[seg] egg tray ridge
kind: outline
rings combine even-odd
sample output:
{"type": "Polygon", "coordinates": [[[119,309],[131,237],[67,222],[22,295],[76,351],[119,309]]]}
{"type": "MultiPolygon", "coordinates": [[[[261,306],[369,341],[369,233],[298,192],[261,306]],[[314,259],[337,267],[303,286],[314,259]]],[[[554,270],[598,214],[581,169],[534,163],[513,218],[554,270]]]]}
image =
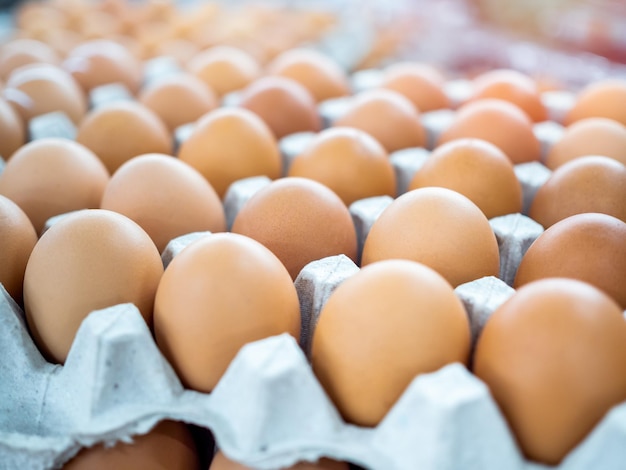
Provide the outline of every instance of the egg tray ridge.
{"type": "MultiPolygon", "coordinates": [[[[231,458],[259,469],[273,469],[326,456],[375,469],[540,469],[545,467],[524,460],[485,385],[457,363],[416,378],[377,428],[363,428],[345,423],[325,394],[297,342],[288,335],[274,336],[243,347],[211,395],[184,389],[167,361],[163,358],[138,310],[130,303],[92,312],[81,326],[64,367],[45,362],[29,336],[22,311],[2,287],[0,305],[0,468],[57,469],[82,448],[99,443],[128,442],[134,435],[147,433],[160,419],[178,420],[211,429],[219,447],[231,458]]],[[[564,470],[595,468],[623,470],[626,459],[626,403],[614,408],[579,447],[557,468],[564,470]]]]}

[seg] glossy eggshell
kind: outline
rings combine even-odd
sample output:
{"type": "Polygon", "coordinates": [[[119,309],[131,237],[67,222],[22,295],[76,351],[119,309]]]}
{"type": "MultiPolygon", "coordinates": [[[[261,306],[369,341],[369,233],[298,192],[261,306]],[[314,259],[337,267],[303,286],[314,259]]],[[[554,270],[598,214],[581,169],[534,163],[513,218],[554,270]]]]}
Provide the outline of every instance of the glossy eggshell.
{"type": "Polygon", "coordinates": [[[42,231],[45,223],[50,217],[75,210],[99,207],[101,198],[109,179],[109,174],[104,166],[94,153],[82,145],[69,140],[58,138],[45,138],[31,142],[19,149],[7,163],[5,169],[0,175],[0,194],[7,196],[20,206],[29,218],[38,234],[42,231]]]}
{"type": "Polygon", "coordinates": [[[439,274],[422,264],[404,260],[387,260],[369,265],[337,287],[321,311],[314,334],[311,353],[313,370],[342,415],[349,422],[364,426],[375,426],[381,421],[416,375],[435,371],[447,364],[454,362],[468,363],[470,339],[468,318],[461,302],[455,295],[451,285],[439,274]]]}
{"type": "Polygon", "coordinates": [[[580,120],[592,117],[602,117],[612,119],[626,126],[626,109],[623,104],[626,100],[626,80],[610,79],[606,79],[593,82],[580,92],[574,105],[567,114],[565,118],[566,126],[580,120]]]}
{"type": "Polygon", "coordinates": [[[540,143],[533,132],[532,121],[520,108],[510,102],[498,99],[489,98],[471,102],[464,105],[458,110],[452,124],[439,136],[438,145],[460,138],[477,138],[488,141],[498,147],[516,164],[540,160],[540,143]]]}
{"type": "Polygon", "coordinates": [[[21,117],[5,99],[0,98],[0,155],[5,161],[9,159],[15,151],[19,149],[26,141],[26,134],[23,122],[21,117]]]}
{"type": "Polygon", "coordinates": [[[275,181],[255,194],[243,207],[234,220],[232,231],[246,235],[260,242],[271,250],[285,265],[294,280],[303,267],[310,262],[329,256],[343,254],[355,261],[357,253],[357,242],[355,229],[348,209],[339,197],[331,190],[322,184],[309,179],[297,177],[287,177],[275,181]]]}
{"type": "MultiPolygon", "coordinates": [[[[339,462],[325,458],[321,458],[317,463],[301,462],[289,467],[283,470],[349,470],[349,466],[347,463],[339,462]]],[[[245,466],[234,461],[225,456],[223,452],[218,451],[213,458],[209,470],[255,470],[250,467],[245,466]]]]}
{"type": "Polygon", "coordinates": [[[296,338],[300,337],[300,314],[298,297],[289,273],[274,254],[258,242],[242,235],[224,233],[210,235],[191,244],[175,257],[168,266],[159,285],[155,302],[154,327],[157,344],[174,368],[185,386],[203,392],[211,392],[241,347],[250,342],[287,332],[296,338]]]}
{"type": "Polygon", "coordinates": [[[587,436],[610,408],[626,399],[626,327],[620,307],[601,291],[583,282],[566,279],[544,279],[522,287],[490,317],[478,341],[474,359],[474,373],[486,383],[509,423],[523,452],[532,460],[553,465],[558,463],[587,436]]]}
{"type": "Polygon", "coordinates": [[[170,421],[162,421],[146,434],[133,437],[133,443],[118,442],[114,447],[106,447],[100,444],[90,448],[85,448],[75,457],[63,466],[64,470],[133,470],[141,468],[147,470],[199,470],[199,460],[193,438],[185,423],[170,421]]]}
{"type": "Polygon", "coordinates": [[[409,185],[409,190],[431,186],[443,187],[457,191],[467,197],[479,207],[488,219],[498,216],[521,212],[522,206],[522,191],[521,186],[515,174],[513,165],[506,155],[496,146],[480,139],[458,139],[439,146],[433,151],[420,169],[415,174],[409,185]]]}
{"type": "Polygon", "coordinates": [[[442,109],[449,108],[451,104],[450,100],[443,90],[443,84],[444,80],[437,70],[425,64],[414,62],[400,62],[392,65],[385,69],[384,75],[382,79],[381,87],[400,93],[411,101],[420,112],[427,112],[442,109]]]}
{"type": "Polygon", "coordinates": [[[65,362],[75,335],[82,321],[91,311],[129,302],[135,304],[148,324],[151,325],[154,299],[163,268],[159,252],[150,238],[137,224],[121,214],[98,209],[80,211],[66,216],[45,232],[34,247],[26,268],[24,283],[24,302],[27,321],[32,336],[43,355],[49,360],[60,363],[65,362]]]}
{"type": "Polygon", "coordinates": [[[58,55],[47,43],[33,39],[22,38],[18,39],[14,39],[2,45],[0,52],[0,78],[6,80],[14,69],[32,63],[44,63],[57,64],[60,60],[58,55]]]}
{"type": "Polygon", "coordinates": [[[255,114],[247,110],[235,108],[220,108],[203,116],[197,123],[188,139],[184,141],[179,150],[178,158],[196,169],[209,181],[220,197],[224,196],[229,186],[235,181],[243,178],[263,175],[273,179],[277,178],[281,175],[282,163],[277,141],[268,126],[255,114]]]}
{"type": "Polygon", "coordinates": [[[363,266],[382,260],[398,258],[416,261],[424,264],[435,270],[454,286],[486,276],[497,276],[499,272],[499,256],[498,243],[486,217],[478,207],[466,197],[455,191],[443,188],[429,187],[409,191],[392,202],[374,223],[365,241],[362,259],[363,266]]]}
{"type": "Polygon", "coordinates": [[[332,124],[336,127],[353,127],[368,133],[380,142],[383,147],[389,152],[411,147],[423,147],[426,142],[426,134],[420,120],[420,113],[409,99],[394,91],[383,89],[376,89],[363,92],[356,96],[351,103],[348,110],[332,124]]]}
{"type": "Polygon", "coordinates": [[[205,231],[218,232],[226,230],[225,214],[221,201],[216,192],[201,174],[185,163],[171,156],[159,154],[148,154],[132,158],[121,166],[112,177],[107,186],[102,197],[101,208],[111,210],[125,215],[140,225],[153,240],[160,252],[164,250],[168,242],[174,238],[188,233],[205,231]]]}
{"type": "Polygon", "coordinates": [[[590,118],[577,121],[566,129],[560,140],[554,143],[547,156],[545,163],[547,167],[554,170],[565,163],[579,157],[591,155],[599,155],[612,158],[626,165],[626,126],[607,118],[590,118]]]}
{"type": "Polygon", "coordinates": [[[563,277],[576,279],[590,283],[612,296],[622,307],[626,309],[626,235],[626,223],[610,215],[595,213],[585,213],[571,216],[554,224],[535,240],[522,259],[517,272],[514,284],[516,288],[538,279],[550,277],[563,277]]]}
{"type": "Polygon", "coordinates": [[[15,301],[21,304],[22,296],[22,288],[27,261],[37,240],[37,235],[32,224],[25,213],[12,200],[0,195],[0,247],[0,282],[15,301]]]}
{"type": "Polygon", "coordinates": [[[608,214],[626,222],[626,166],[611,158],[600,156],[586,156],[577,158],[565,163],[555,170],[547,181],[538,190],[529,211],[529,216],[546,228],[563,219],[572,215],[588,212],[595,212],[608,214]]]}
{"type": "Polygon", "coordinates": [[[393,167],[384,148],[373,138],[366,133],[357,129],[336,127],[328,129],[319,133],[303,152],[294,159],[289,169],[288,176],[296,176],[310,178],[327,186],[335,192],[347,206],[359,199],[383,195],[395,196],[396,190],[396,180],[393,167]]]}

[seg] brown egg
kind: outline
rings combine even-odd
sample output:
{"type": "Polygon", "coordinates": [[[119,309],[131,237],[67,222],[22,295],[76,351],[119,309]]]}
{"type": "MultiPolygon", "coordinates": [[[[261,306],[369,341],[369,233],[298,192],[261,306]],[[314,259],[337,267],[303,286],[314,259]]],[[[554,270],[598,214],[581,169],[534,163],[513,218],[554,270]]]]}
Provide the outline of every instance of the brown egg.
{"type": "Polygon", "coordinates": [[[318,134],[304,152],[294,158],[287,176],[298,176],[313,179],[327,186],[335,192],[348,207],[355,200],[382,195],[396,196],[396,180],[394,170],[386,152],[380,144],[368,134],[357,129],[338,127],[324,130],[318,134]]]}
{"type": "Polygon", "coordinates": [[[145,106],[136,102],[126,101],[119,101],[101,107],[89,112],[79,126],[76,140],[90,149],[99,157],[111,173],[115,172],[122,164],[131,158],[142,154],[151,153],[170,154],[172,149],[172,141],[166,126],[155,113],[145,106]]]}
{"type": "Polygon", "coordinates": [[[486,276],[497,276],[499,272],[499,256],[498,243],[486,217],[478,207],[466,197],[452,190],[442,188],[430,187],[417,189],[406,193],[394,200],[374,223],[365,241],[362,259],[363,266],[382,260],[396,258],[413,260],[424,264],[435,270],[454,286],[486,276]]]}
{"type": "Polygon", "coordinates": [[[267,67],[267,74],[286,77],[295,80],[309,90],[317,102],[332,98],[348,95],[350,91],[346,73],[340,66],[329,57],[312,49],[292,49],[279,54],[267,67]]]}
{"type": "Polygon", "coordinates": [[[160,252],[164,250],[168,242],[178,236],[193,232],[207,231],[218,232],[226,230],[225,214],[221,201],[215,191],[202,175],[189,165],[173,157],[160,154],[147,154],[130,159],[117,170],[109,182],[102,197],[101,208],[111,210],[125,215],[140,225],[152,239],[160,252]]]}
{"type": "Polygon", "coordinates": [[[246,235],[260,242],[271,250],[285,265],[294,280],[303,267],[310,262],[329,256],[343,254],[355,261],[357,248],[356,232],[348,209],[339,197],[331,190],[322,184],[306,178],[290,177],[277,180],[255,194],[244,206],[235,218],[231,231],[246,235]]]}
{"type": "Polygon", "coordinates": [[[161,79],[152,85],[143,89],[139,96],[139,101],[156,113],[172,133],[179,126],[195,121],[205,114],[217,107],[217,99],[213,91],[195,76],[187,74],[178,74],[171,77],[161,79]]]}
{"type": "Polygon", "coordinates": [[[236,108],[220,108],[205,115],[196,124],[190,137],[183,142],[178,153],[179,158],[199,171],[211,184],[222,199],[232,182],[247,177],[265,175],[274,180],[281,175],[282,167],[281,157],[276,139],[266,124],[255,114],[248,110],[236,108]]]}
{"type": "Polygon", "coordinates": [[[574,159],[565,163],[554,171],[548,180],[538,190],[529,211],[529,216],[546,228],[563,219],[572,215],[588,212],[604,213],[620,219],[626,223],[626,166],[611,158],[600,156],[587,156],[574,159]]]}
{"type": "Polygon", "coordinates": [[[417,172],[410,183],[409,190],[432,186],[442,187],[454,190],[466,196],[480,208],[488,219],[502,215],[521,212],[522,206],[522,193],[521,186],[515,174],[512,163],[504,153],[496,146],[480,139],[459,139],[451,141],[436,148],[417,172]]]}
{"type": "Polygon", "coordinates": [[[626,99],[626,81],[614,79],[608,79],[595,82],[586,87],[578,96],[576,102],[565,118],[566,126],[580,120],[593,117],[600,117],[613,119],[626,127],[626,110],[623,104],[626,99]]]}
{"type": "Polygon", "coordinates": [[[5,99],[11,103],[20,114],[25,121],[42,114],[57,111],[62,111],[76,124],[82,119],[87,110],[87,102],[83,92],[73,78],[61,68],[50,64],[40,63],[26,65],[15,69],[9,77],[3,91],[5,99]]]}
{"type": "MultiPolygon", "coordinates": [[[[317,463],[301,462],[282,470],[349,470],[350,466],[346,463],[340,462],[325,458],[321,458],[317,463]]],[[[218,451],[213,458],[209,470],[255,470],[250,467],[245,466],[234,461],[225,456],[222,451],[218,451]]]]}
{"type": "Polygon", "coordinates": [[[443,78],[435,68],[425,64],[414,62],[402,62],[391,65],[385,69],[382,79],[381,87],[400,93],[411,101],[420,112],[427,112],[439,109],[449,108],[451,104],[450,100],[443,90],[443,78]]]}
{"type": "Polygon", "coordinates": [[[212,391],[241,347],[250,342],[287,332],[296,338],[300,337],[300,313],[298,296],[288,272],[272,252],[259,243],[247,237],[231,233],[209,235],[194,242],[177,255],[168,266],[159,285],[155,302],[154,326],[157,343],[186,387],[203,392],[212,391]]]}
{"type": "Polygon", "coordinates": [[[16,150],[20,148],[26,141],[26,135],[23,122],[21,117],[5,99],[0,98],[0,156],[6,160],[8,160],[16,150]]]}
{"type": "Polygon", "coordinates": [[[126,86],[131,93],[136,93],[140,87],[142,76],[141,64],[126,48],[117,42],[106,39],[97,39],[84,42],[70,52],[62,66],[72,75],[86,92],[98,86],[118,82],[126,86]]]}
{"type": "Polygon", "coordinates": [[[509,423],[523,452],[530,459],[555,466],[588,435],[611,407],[626,400],[626,327],[621,310],[615,302],[599,290],[583,282],[567,279],[544,279],[522,287],[490,317],[478,341],[474,359],[474,373],[486,383],[509,423]]]}
{"type": "Polygon", "coordinates": [[[605,214],[591,213],[572,215],[554,224],[535,240],[522,259],[517,272],[514,285],[517,288],[535,280],[550,277],[567,277],[587,282],[603,290],[615,299],[626,310],[626,245],[626,223],[614,217],[605,214]]]}
{"type": "Polygon", "coordinates": [[[18,205],[8,198],[0,195],[0,245],[2,249],[0,253],[0,281],[11,297],[18,303],[22,303],[22,288],[27,261],[37,240],[37,235],[33,226],[26,214],[22,211],[18,205]]]}
{"type": "Polygon", "coordinates": [[[290,134],[303,131],[319,131],[321,127],[321,119],[317,112],[315,100],[308,90],[294,80],[277,76],[269,76],[257,80],[242,91],[240,106],[253,112],[263,119],[278,139],[290,134]]]}
{"type": "Polygon", "coordinates": [[[5,169],[0,175],[0,194],[5,195],[17,203],[30,219],[37,233],[41,232],[46,221],[53,216],[74,210],[99,207],[101,198],[109,178],[109,174],[103,164],[91,151],[80,144],[69,140],[57,138],[46,138],[34,141],[20,148],[7,163],[5,169]]]}
{"type": "Polygon", "coordinates": [[[111,211],[94,209],[78,211],[63,218],[50,227],[40,238],[33,250],[26,268],[24,282],[24,302],[27,321],[32,336],[43,355],[49,360],[60,363],[65,362],[75,335],[82,321],[92,311],[127,302],[135,304],[148,324],[152,325],[152,314],[155,295],[163,270],[163,265],[159,253],[151,239],[136,223],[124,216],[111,211]]]}
{"type": "Polygon", "coordinates": [[[514,70],[506,69],[492,70],[482,74],[475,78],[473,83],[474,87],[473,93],[470,100],[478,100],[488,98],[494,98],[508,101],[516,105],[528,115],[532,121],[537,122],[545,121],[548,118],[546,109],[542,102],[537,86],[533,79],[522,73],[514,70]]]}
{"type": "Polygon", "coordinates": [[[227,46],[216,46],[197,53],[187,64],[188,70],[203,81],[221,97],[230,92],[243,89],[260,75],[261,71],[260,67],[256,60],[249,54],[240,49],[227,46]]]}
{"type": "Polygon", "coordinates": [[[487,141],[499,147],[511,160],[515,164],[539,160],[540,156],[540,143],[533,133],[532,122],[523,111],[513,104],[503,100],[495,99],[483,99],[462,105],[459,109],[451,126],[440,135],[438,145],[460,138],[479,138],[487,141]]]}
{"type": "Polygon", "coordinates": [[[193,470],[199,468],[199,461],[193,437],[184,423],[171,421],[162,421],[145,435],[134,436],[132,443],[119,442],[113,447],[106,447],[101,444],[81,450],[74,458],[64,465],[64,470],[134,470],[140,468],[146,470],[180,470],[184,469],[193,470]]]}
{"type": "Polygon", "coordinates": [[[353,99],[347,111],[332,124],[337,127],[343,126],[356,128],[365,131],[378,140],[389,153],[400,149],[412,147],[424,147],[426,140],[426,134],[420,120],[420,113],[408,98],[394,91],[382,89],[363,91],[353,99]]]}
{"type": "Polygon", "coordinates": [[[154,52],[155,57],[166,56],[174,58],[181,66],[185,66],[190,60],[200,52],[200,48],[194,43],[192,41],[181,38],[173,38],[157,42],[154,52]]]}
{"type": "Polygon", "coordinates": [[[552,170],[567,162],[579,157],[591,155],[600,155],[612,158],[626,165],[626,126],[607,118],[590,118],[577,121],[566,129],[560,140],[553,144],[546,158],[545,165],[552,170]]]}
{"type": "Polygon", "coordinates": [[[322,310],[314,333],[311,353],[313,370],[342,415],[348,422],[363,426],[375,426],[382,420],[416,375],[435,371],[447,364],[455,362],[467,363],[469,357],[470,339],[469,323],[465,309],[448,282],[439,274],[422,264],[404,260],[388,260],[370,264],[341,284],[331,295],[322,310]]]}
{"type": "Polygon", "coordinates": [[[60,59],[55,50],[45,43],[34,39],[15,39],[3,44],[0,50],[0,78],[6,80],[14,69],[32,63],[41,63],[58,64],[60,59]]]}

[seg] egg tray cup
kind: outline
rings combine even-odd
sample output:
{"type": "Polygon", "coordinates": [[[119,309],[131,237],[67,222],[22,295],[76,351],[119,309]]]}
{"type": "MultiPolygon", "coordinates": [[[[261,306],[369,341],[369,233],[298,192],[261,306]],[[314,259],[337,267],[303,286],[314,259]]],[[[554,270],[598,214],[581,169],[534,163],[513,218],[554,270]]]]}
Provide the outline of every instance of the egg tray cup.
{"type": "MultiPolygon", "coordinates": [[[[461,364],[451,364],[436,372],[417,376],[381,423],[373,429],[346,424],[314,376],[306,355],[319,311],[336,286],[360,269],[343,254],[309,263],[296,280],[303,318],[302,348],[287,334],[250,343],[242,348],[212,393],[206,394],[185,389],[157,347],[142,316],[133,304],[123,304],[92,312],[81,325],[64,366],[47,363],[29,336],[23,312],[2,287],[0,302],[0,469],[47,469],[60,467],[82,448],[100,443],[131,442],[133,436],[147,433],[159,420],[179,420],[211,430],[218,447],[234,460],[259,469],[275,469],[325,456],[354,463],[369,469],[534,469],[549,468],[525,460],[486,386],[461,364]]],[[[622,470],[626,461],[626,403],[613,408],[587,438],[557,468],[567,470],[596,468],[622,470]]],[[[458,287],[456,291],[468,310],[474,337],[493,310],[514,291],[497,277],[486,277],[458,287]]]]}

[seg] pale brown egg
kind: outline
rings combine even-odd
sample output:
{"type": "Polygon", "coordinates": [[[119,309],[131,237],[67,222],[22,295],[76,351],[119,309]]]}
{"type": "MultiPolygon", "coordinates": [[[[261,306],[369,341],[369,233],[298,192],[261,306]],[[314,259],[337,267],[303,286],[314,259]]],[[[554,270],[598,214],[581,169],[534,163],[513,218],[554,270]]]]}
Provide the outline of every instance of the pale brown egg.
{"type": "Polygon", "coordinates": [[[266,70],[268,75],[276,75],[285,77],[295,80],[309,90],[317,102],[329,99],[348,95],[350,91],[347,75],[341,67],[329,57],[312,49],[291,49],[280,54],[270,62],[266,70]]]}
{"type": "MultiPolygon", "coordinates": [[[[318,462],[314,463],[306,462],[301,462],[282,470],[349,470],[349,466],[347,463],[335,461],[327,458],[321,458],[318,462]]],[[[226,457],[224,453],[219,451],[215,454],[208,470],[254,470],[253,468],[240,464],[226,457]]]]}
{"type": "Polygon", "coordinates": [[[10,75],[3,90],[4,98],[12,104],[25,121],[39,115],[56,111],[62,111],[76,124],[80,122],[87,110],[87,103],[85,95],[76,82],[68,73],[55,65],[42,63],[35,63],[22,66],[14,70],[10,75]]]}
{"type": "Polygon", "coordinates": [[[375,89],[362,92],[356,96],[350,104],[348,110],[339,118],[332,123],[334,127],[353,127],[366,132],[379,141],[389,153],[398,150],[411,147],[423,147],[426,142],[426,134],[420,120],[420,113],[409,99],[394,91],[383,89],[375,89]]]}
{"type": "Polygon", "coordinates": [[[246,235],[260,242],[271,250],[287,268],[294,280],[303,267],[310,262],[329,256],[343,254],[356,261],[357,243],[356,234],[350,213],[344,203],[332,190],[318,182],[305,178],[289,177],[276,180],[253,196],[243,207],[237,215],[232,226],[232,232],[246,235]]]}
{"type": "Polygon", "coordinates": [[[442,187],[454,190],[466,196],[480,208],[488,219],[498,216],[521,212],[522,206],[522,193],[521,186],[515,174],[512,163],[504,153],[496,146],[480,139],[457,139],[449,142],[438,147],[433,151],[424,164],[416,173],[409,185],[409,190],[432,186],[442,187]]]}
{"type": "Polygon", "coordinates": [[[435,371],[447,364],[455,362],[468,363],[470,344],[469,322],[463,305],[455,295],[452,286],[438,273],[422,264],[405,260],[387,260],[368,265],[336,288],[321,311],[313,337],[311,356],[313,369],[320,382],[346,421],[363,426],[374,426],[379,423],[417,375],[435,371]]]}
{"type": "Polygon", "coordinates": [[[460,138],[479,138],[487,141],[499,147],[509,158],[515,164],[540,160],[540,143],[533,132],[532,121],[522,110],[515,105],[507,101],[489,98],[468,103],[460,107],[450,127],[441,134],[438,140],[438,145],[460,138]]]}
{"type": "Polygon", "coordinates": [[[604,156],[586,156],[574,159],[558,167],[536,193],[529,211],[529,216],[546,228],[563,219],[572,215],[588,212],[604,213],[620,219],[626,223],[626,166],[618,161],[604,156]]]}
{"type": "Polygon", "coordinates": [[[529,459],[555,466],[590,433],[610,408],[626,400],[626,323],[617,304],[605,294],[588,284],[570,279],[544,279],[522,287],[490,317],[478,341],[474,359],[474,373],[486,383],[508,422],[523,452],[529,459]]]}
{"type": "Polygon", "coordinates": [[[196,44],[189,40],[181,38],[172,38],[157,42],[156,46],[155,44],[154,57],[166,56],[174,58],[181,66],[185,66],[190,60],[200,52],[200,48],[196,44]]]}
{"type": "Polygon", "coordinates": [[[240,106],[253,112],[262,118],[278,139],[290,134],[303,131],[319,131],[321,127],[321,118],[318,113],[314,98],[308,90],[297,82],[288,78],[276,76],[268,76],[256,80],[242,91],[240,106]]]}
{"type": "Polygon", "coordinates": [[[157,114],[166,125],[171,132],[181,125],[193,122],[217,107],[218,103],[214,92],[203,82],[195,76],[188,74],[178,74],[170,77],[161,79],[141,91],[138,100],[157,114]]]}
{"type": "Polygon", "coordinates": [[[56,51],[47,44],[38,40],[22,38],[24,39],[14,39],[4,44],[0,49],[0,78],[6,80],[14,69],[32,63],[42,63],[57,64],[60,62],[60,58],[56,51]]]}
{"type": "Polygon", "coordinates": [[[623,104],[626,99],[626,80],[606,79],[592,83],[580,92],[574,105],[565,117],[565,124],[568,125],[580,120],[593,117],[600,117],[613,119],[626,127],[626,109],[623,104]]]}
{"type": "Polygon", "coordinates": [[[516,105],[528,115],[532,121],[537,122],[545,121],[548,117],[546,109],[542,102],[536,83],[528,76],[520,72],[509,69],[500,69],[486,72],[475,78],[473,82],[473,92],[470,100],[478,100],[488,98],[500,99],[511,102],[516,105]]]}
{"type": "Polygon", "coordinates": [[[132,443],[118,442],[112,447],[107,447],[101,444],[81,450],[75,457],[62,467],[66,470],[135,470],[140,468],[146,470],[194,470],[199,469],[199,460],[194,439],[187,427],[183,422],[162,421],[146,434],[134,436],[132,443]]]}
{"type": "Polygon", "coordinates": [[[300,334],[300,313],[298,296],[288,272],[275,255],[261,244],[247,237],[231,233],[209,235],[194,242],[177,255],[168,266],[159,285],[155,300],[154,327],[157,344],[171,364],[186,387],[203,392],[212,391],[241,347],[248,343],[285,332],[298,339],[300,334]]]}
{"type": "Polygon", "coordinates": [[[164,250],[168,242],[174,238],[188,233],[205,231],[218,232],[226,230],[225,214],[221,201],[216,192],[202,175],[189,165],[171,156],[160,154],[148,154],[132,158],[121,166],[112,176],[102,196],[101,208],[111,210],[125,215],[140,225],[152,239],[160,252],[164,250]]]}
{"type": "Polygon", "coordinates": [[[269,127],[255,114],[248,110],[237,108],[220,108],[205,115],[196,124],[189,138],[183,142],[178,153],[179,158],[196,169],[209,181],[220,197],[224,196],[230,184],[237,180],[247,177],[264,175],[272,179],[278,178],[281,174],[282,168],[281,158],[277,142],[269,127]]]}
{"type": "Polygon", "coordinates": [[[228,46],[216,46],[197,53],[187,64],[187,70],[203,81],[221,97],[230,92],[242,89],[261,75],[261,68],[257,61],[249,54],[240,49],[228,46]]]}
{"type": "Polygon", "coordinates": [[[17,149],[18,150],[26,141],[26,134],[23,122],[21,117],[5,99],[0,98],[0,156],[7,161],[17,149]]]}
{"type": "Polygon", "coordinates": [[[87,92],[98,86],[113,83],[121,83],[126,86],[131,93],[136,93],[140,87],[142,76],[141,64],[126,48],[117,42],[106,39],[96,39],[82,43],[70,52],[63,64],[64,69],[68,71],[87,92]]]}
{"type": "Polygon", "coordinates": [[[335,192],[347,206],[359,199],[383,195],[396,196],[396,180],[393,167],[384,148],[370,135],[357,129],[344,127],[337,127],[324,130],[318,134],[305,150],[294,159],[289,169],[288,176],[296,176],[309,178],[317,181],[327,186],[335,192]]]}
{"type": "Polygon", "coordinates": [[[27,261],[37,240],[37,235],[33,226],[26,214],[22,211],[18,205],[8,198],[0,195],[0,247],[0,281],[11,297],[18,303],[22,303],[22,288],[27,261]]]}
{"type": "Polygon", "coordinates": [[[486,217],[478,207],[466,197],[455,191],[443,188],[429,187],[409,191],[393,201],[374,223],[365,241],[362,259],[362,267],[377,261],[396,258],[412,260],[422,263],[435,270],[454,286],[486,276],[497,276],[499,272],[499,256],[498,243],[486,217]]]}
{"type": "Polygon", "coordinates": [[[427,112],[441,109],[450,108],[451,104],[450,100],[443,90],[443,84],[444,80],[440,73],[433,67],[428,65],[416,62],[401,62],[392,65],[386,68],[382,80],[381,87],[400,93],[411,101],[420,112],[427,112]]]}
{"type": "Polygon", "coordinates": [[[88,149],[82,145],[66,139],[54,138],[45,138],[31,142],[20,148],[7,163],[5,169],[0,175],[0,193],[16,202],[30,219],[37,233],[41,233],[45,223],[52,216],[79,209],[98,208],[106,185],[109,180],[109,174],[100,160],[88,149]]]}
{"type": "Polygon", "coordinates": [[[142,154],[151,153],[171,154],[172,142],[170,134],[166,126],[154,112],[140,103],[128,101],[119,101],[100,107],[89,112],[79,126],[76,140],[94,152],[102,161],[110,173],[114,172],[125,162],[131,158],[142,154]]]}
{"type": "Polygon", "coordinates": [[[589,118],[579,120],[567,128],[561,138],[553,144],[546,158],[545,165],[552,170],[567,162],[579,157],[591,155],[600,155],[612,158],[626,165],[626,126],[607,118],[589,118]]]}
{"type": "Polygon", "coordinates": [[[69,214],[50,227],[41,237],[33,249],[26,268],[24,282],[24,302],[26,317],[31,334],[40,351],[50,361],[64,363],[81,322],[91,311],[125,303],[133,303],[140,311],[147,324],[151,326],[155,294],[163,271],[163,266],[159,252],[149,236],[134,222],[121,214],[99,209],[90,209],[69,214]]]}
{"type": "Polygon", "coordinates": [[[568,217],[554,224],[535,240],[522,259],[515,278],[514,287],[519,287],[535,280],[550,277],[563,277],[577,279],[594,285],[613,297],[622,307],[626,309],[626,235],[626,223],[610,215],[595,213],[584,213],[568,217]]]}

